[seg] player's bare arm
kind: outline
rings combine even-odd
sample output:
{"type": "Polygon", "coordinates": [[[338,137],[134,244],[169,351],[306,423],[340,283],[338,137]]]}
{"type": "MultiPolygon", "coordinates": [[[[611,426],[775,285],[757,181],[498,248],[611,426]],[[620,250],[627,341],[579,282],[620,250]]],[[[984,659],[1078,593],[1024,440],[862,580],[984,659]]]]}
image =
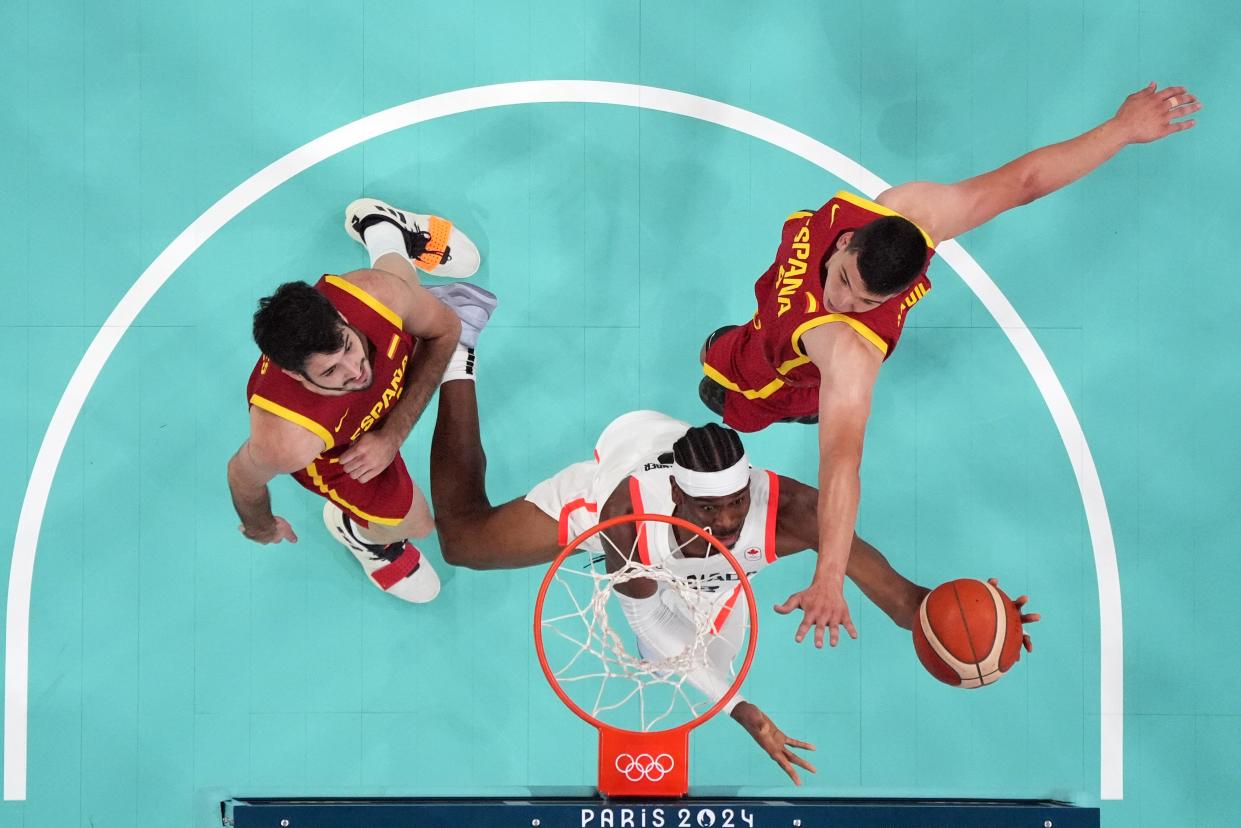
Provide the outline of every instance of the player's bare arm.
{"type": "Polygon", "coordinates": [[[273,515],[267,484],[277,475],[294,472],[308,465],[326,448],[322,439],[308,430],[256,407],[250,407],[251,435],[229,462],[227,472],[232,499],[241,521],[240,530],[247,538],[263,544],[298,540],[285,518],[273,515]]]}
{"type": "MultiPolygon", "coordinates": [[[[881,552],[854,533],[851,544],[846,575],[859,587],[869,600],[882,610],[900,627],[910,630],[919,605],[929,590],[909,580],[895,570],[881,552]]],[[[818,547],[818,490],[793,479],[781,476],[776,536],[777,555],[782,557],[818,547]]]]}
{"type": "Polygon", "coordinates": [[[401,316],[403,329],[418,338],[419,359],[411,361],[411,369],[400,398],[378,428],[364,434],[340,458],[343,470],[361,482],[367,482],[387,468],[423,411],[437,387],[460,336],[460,320],[451,310],[416,282],[383,269],[373,269],[353,272],[347,278],[401,316]]]}
{"type": "Polygon", "coordinates": [[[812,584],[775,609],[784,614],[801,607],[804,615],[795,637],[799,643],[813,627],[815,647],[823,647],[825,632],[832,647],[837,645],[841,625],[855,639],[856,633],[843,592],[843,581],[846,574],[860,495],[860,466],[865,429],[870,410],[872,391],[883,355],[846,324],[825,324],[802,335],[802,347],[820,371],[819,434],[818,559],[812,584]]]}
{"type": "Polygon", "coordinates": [[[1046,196],[1096,169],[1129,144],[1151,142],[1193,127],[1195,120],[1182,120],[1202,108],[1197,98],[1180,86],[1157,89],[1154,83],[1128,96],[1113,117],[1073,139],[1032,151],[990,172],[953,184],[911,182],[886,190],[876,201],[917,223],[937,242],[949,240],[983,224],[1002,212],[1046,196]]]}

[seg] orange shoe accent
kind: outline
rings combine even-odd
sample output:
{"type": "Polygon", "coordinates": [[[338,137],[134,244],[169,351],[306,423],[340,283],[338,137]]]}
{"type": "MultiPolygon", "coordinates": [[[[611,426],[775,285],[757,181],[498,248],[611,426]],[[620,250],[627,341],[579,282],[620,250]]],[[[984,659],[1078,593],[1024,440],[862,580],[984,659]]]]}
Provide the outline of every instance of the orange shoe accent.
{"type": "Polygon", "coordinates": [[[443,259],[443,254],[447,249],[452,223],[445,219],[435,216],[429,216],[429,226],[430,240],[425,251],[413,262],[420,268],[429,271],[440,265],[443,259]]]}

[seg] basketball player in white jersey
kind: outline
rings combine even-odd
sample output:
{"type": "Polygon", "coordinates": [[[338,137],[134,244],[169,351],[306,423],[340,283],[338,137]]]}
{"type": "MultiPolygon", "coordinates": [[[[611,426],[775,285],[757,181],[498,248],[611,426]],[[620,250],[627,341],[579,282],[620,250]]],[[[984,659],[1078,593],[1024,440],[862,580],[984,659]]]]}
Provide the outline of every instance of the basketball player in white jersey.
{"type": "MultiPolygon", "coordinates": [[[[430,490],[444,561],[477,569],[515,568],[550,562],[568,542],[603,519],[630,513],[654,513],[678,516],[712,533],[731,550],[749,574],[783,556],[814,547],[817,540],[817,490],[774,472],[750,469],[736,432],[714,424],[699,428],[651,410],[619,416],[599,437],[593,459],[572,465],[534,487],[527,495],[494,507],[486,495],[486,460],[480,434],[474,372],[476,360],[471,350],[468,376],[445,381],[440,388],[439,410],[431,449],[430,490]]],[[[847,575],[899,626],[910,629],[926,589],[900,576],[876,549],[855,536],[847,575]]],[[[684,626],[665,602],[654,600],[652,583],[637,581],[620,599],[646,657],[680,652],[685,643],[677,643],[684,626]]],[[[814,772],[812,766],[790,748],[814,749],[807,743],[789,738],[753,703],[735,697],[728,711],[797,784],[801,784],[795,766],[814,772]]],[[[706,542],[677,538],[677,556],[685,559],[667,565],[701,569],[727,579],[732,570],[717,557],[709,557],[706,542]]],[[[719,695],[732,683],[727,670],[733,656],[722,653],[714,674],[689,676],[706,693],[719,695]]],[[[622,549],[633,548],[621,525],[609,538],[622,549]]],[[[460,301],[449,305],[465,319],[482,315],[460,301]]],[[[647,553],[668,557],[672,546],[660,539],[647,553]]],[[[1037,621],[1037,615],[1024,615],[1024,622],[1037,621]]],[[[584,548],[604,551],[599,543],[584,548]]]]}

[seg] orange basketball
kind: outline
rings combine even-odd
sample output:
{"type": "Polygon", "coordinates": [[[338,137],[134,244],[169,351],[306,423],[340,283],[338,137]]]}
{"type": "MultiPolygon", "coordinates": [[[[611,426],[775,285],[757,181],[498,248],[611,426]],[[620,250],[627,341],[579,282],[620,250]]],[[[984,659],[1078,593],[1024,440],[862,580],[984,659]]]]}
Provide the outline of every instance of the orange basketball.
{"type": "Polygon", "coordinates": [[[954,687],[974,688],[995,682],[1019,659],[1022,643],[1023,632],[1019,610],[1002,590],[988,583],[970,579],[959,579],[940,585],[924,598],[913,627],[914,645],[920,661],[935,678],[954,687]]]}

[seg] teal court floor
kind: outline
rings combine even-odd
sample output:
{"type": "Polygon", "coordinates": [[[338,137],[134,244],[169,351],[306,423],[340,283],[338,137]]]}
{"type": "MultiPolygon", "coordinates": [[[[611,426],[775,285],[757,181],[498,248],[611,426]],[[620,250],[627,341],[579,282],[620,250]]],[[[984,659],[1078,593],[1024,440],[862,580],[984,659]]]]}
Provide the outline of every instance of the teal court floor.
{"type": "MultiPolygon", "coordinates": [[[[9,435],[15,467],[0,480],[0,538],[18,554],[18,520],[61,395],[80,410],[54,471],[37,541],[28,629],[6,628],[8,646],[29,633],[26,750],[5,750],[8,783],[0,826],[218,826],[220,800],[239,795],[490,795],[593,783],[595,736],[556,702],[536,665],[528,624],[541,571],[479,572],[441,568],[445,589],[435,604],[412,608],[378,593],[320,527],[319,502],[285,479],[272,485],[275,506],[300,532],[299,544],[259,548],[238,536],[223,469],[247,431],[244,384],[256,355],[247,327],[256,300],[282,281],[360,267],[364,256],[339,228],[343,206],[362,193],[453,218],[481,245],[485,264],[476,278],[502,301],[479,349],[481,407],[493,500],[505,500],[589,453],[599,429],[620,412],[645,407],[704,423],[695,355],[707,332],[753,313],[752,281],[769,265],[786,214],[819,205],[849,182],[785,150],[714,122],[628,106],[565,102],[492,107],[423,121],[347,148],[275,187],[208,236],[141,309],[92,383],[71,378],[121,298],[176,236],[242,181],[290,151],[374,112],[441,93],[527,80],[604,80],[681,91],[747,110],[804,133],[889,182],[958,180],[1094,126],[1147,81],[1185,84],[1206,103],[1196,130],[1124,152],[1081,182],[958,239],[1010,301],[1063,385],[1099,476],[1118,567],[1123,629],[1104,620],[1087,507],[1049,408],[1009,337],[954,269],[938,259],[898,351],[881,373],[867,439],[859,531],[919,583],[992,576],[1042,614],[1033,651],[998,685],[971,693],[941,686],[919,667],[908,638],[855,591],[848,593],[861,637],[828,652],[792,642],[795,620],[763,612],[757,660],[745,690],[791,735],[817,743],[817,772],[798,792],[733,722],[714,720],[694,736],[691,782],[761,795],[1057,797],[1101,806],[1104,826],[1231,826],[1241,823],[1241,661],[1235,653],[1233,591],[1241,576],[1234,517],[1241,494],[1241,398],[1234,364],[1240,111],[1241,6],[1222,0],[776,2],[238,2],[0,2],[0,430],[9,435]],[[1123,747],[1120,797],[1102,788],[1102,628],[1123,637],[1123,747]]],[[[755,462],[811,482],[816,448],[814,430],[786,425],[746,439],[755,462]]],[[[814,561],[806,554],[769,569],[754,583],[761,607],[780,601],[808,579],[814,561]]],[[[415,478],[425,487],[434,402],[404,448],[415,478]]]]}

